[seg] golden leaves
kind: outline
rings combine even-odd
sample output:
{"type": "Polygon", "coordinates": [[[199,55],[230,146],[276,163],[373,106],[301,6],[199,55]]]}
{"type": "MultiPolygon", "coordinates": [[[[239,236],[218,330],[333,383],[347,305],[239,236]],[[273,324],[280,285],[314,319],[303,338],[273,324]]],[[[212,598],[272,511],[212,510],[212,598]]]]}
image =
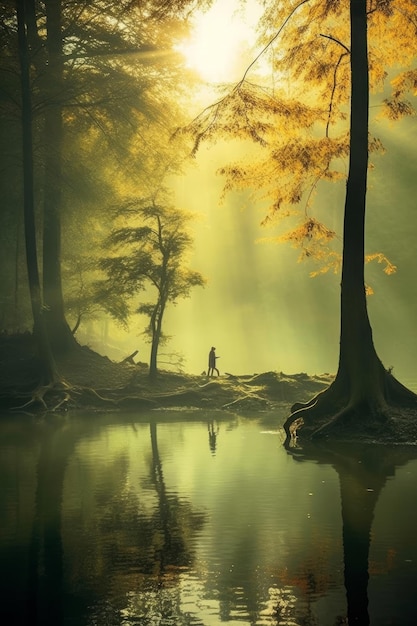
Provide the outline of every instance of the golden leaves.
{"type": "Polygon", "coordinates": [[[281,241],[289,241],[297,247],[304,245],[305,241],[310,242],[314,240],[319,241],[325,241],[326,243],[335,237],[335,232],[329,229],[323,224],[312,217],[308,218],[294,230],[288,232],[281,236],[281,241]]]}
{"type": "Polygon", "coordinates": [[[409,101],[403,101],[395,99],[385,99],[384,102],[385,106],[383,112],[388,119],[392,121],[396,121],[403,117],[415,115],[415,110],[409,101]]]}
{"type": "Polygon", "coordinates": [[[185,134],[194,138],[193,155],[197,151],[202,140],[214,141],[221,138],[248,139],[265,147],[269,145],[279,132],[296,132],[299,127],[309,128],[313,126],[319,118],[323,118],[323,111],[319,109],[285,97],[264,87],[245,81],[236,85],[232,90],[219,100],[202,111],[189,125],[177,130],[177,134],[185,134]]]}
{"type": "MultiPolygon", "coordinates": [[[[300,258],[312,258],[320,263],[320,268],[311,275],[340,270],[340,256],[328,247],[336,234],[310,215],[313,197],[322,181],[333,182],[345,179],[350,146],[348,119],[350,91],[350,32],[348,0],[316,0],[285,3],[274,0],[268,4],[261,23],[264,30],[260,40],[265,46],[261,55],[267,50],[271,51],[273,79],[271,84],[258,84],[248,79],[253,63],[247,70],[241,80],[212,105],[204,110],[185,130],[193,136],[195,152],[202,139],[215,140],[219,138],[243,140],[242,161],[221,167],[218,172],[225,177],[225,191],[250,188],[263,201],[268,200],[268,210],[262,224],[270,224],[275,220],[295,213],[304,215],[302,223],[278,239],[301,249],[300,258]]],[[[368,25],[370,88],[374,91],[381,90],[391,68],[407,67],[417,55],[417,28],[416,5],[415,0],[368,0],[368,25]]],[[[384,101],[385,114],[392,120],[414,113],[412,100],[405,97],[410,93],[417,96],[417,69],[406,69],[392,81],[392,96],[384,101]]],[[[380,253],[366,257],[383,264],[385,273],[390,274],[397,268],[380,253]]],[[[377,137],[369,136],[369,153],[384,150],[377,137]]]]}
{"type": "Polygon", "coordinates": [[[365,256],[365,262],[367,263],[371,262],[375,260],[379,264],[385,264],[383,270],[385,274],[390,275],[394,274],[397,271],[397,267],[393,264],[390,261],[383,253],[373,253],[365,256]]]}
{"type": "Polygon", "coordinates": [[[405,93],[409,91],[415,96],[417,96],[417,69],[413,69],[401,73],[395,78],[391,82],[393,90],[393,96],[397,98],[401,97],[405,93]]]}
{"type": "Polygon", "coordinates": [[[404,98],[407,93],[417,96],[417,69],[413,69],[401,73],[394,78],[391,82],[392,90],[392,96],[384,100],[384,108],[382,112],[389,119],[394,121],[406,116],[415,115],[416,112],[414,107],[410,101],[405,99],[404,98]]]}
{"type": "Polygon", "coordinates": [[[336,237],[336,233],[314,218],[310,217],[306,219],[294,229],[280,236],[277,241],[288,242],[294,247],[300,249],[300,254],[298,260],[300,262],[306,259],[312,260],[319,264],[319,268],[310,272],[310,276],[315,277],[333,270],[334,274],[339,272],[341,263],[341,255],[330,249],[329,244],[336,237]]]}

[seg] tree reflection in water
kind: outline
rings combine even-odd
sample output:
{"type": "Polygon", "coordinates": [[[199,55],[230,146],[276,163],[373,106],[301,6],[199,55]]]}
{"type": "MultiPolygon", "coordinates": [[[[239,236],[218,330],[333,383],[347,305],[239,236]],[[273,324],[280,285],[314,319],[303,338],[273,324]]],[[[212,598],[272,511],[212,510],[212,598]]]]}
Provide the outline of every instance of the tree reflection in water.
{"type": "MultiPolygon", "coordinates": [[[[99,530],[102,536],[99,540],[100,549],[93,567],[104,575],[96,590],[96,602],[89,601],[95,612],[89,615],[88,623],[107,624],[131,623],[154,624],[156,620],[168,615],[179,625],[187,623],[181,604],[180,578],[191,566],[194,560],[193,537],[204,523],[204,515],[195,511],[187,500],[167,491],[164,480],[162,462],[158,451],[157,432],[157,422],[153,420],[150,424],[151,456],[149,463],[149,481],[145,481],[145,492],[154,491],[156,505],[146,506],[132,490],[125,491],[111,487],[107,494],[109,500],[105,505],[108,510],[99,530]]],[[[133,478],[125,476],[117,479],[122,486],[133,478]]],[[[79,571],[79,580],[83,581],[87,574],[79,571]]],[[[125,474],[129,471],[126,463],[125,474]]]]}
{"type": "MultiPolygon", "coordinates": [[[[36,430],[36,485],[33,503],[33,515],[28,515],[27,507],[22,507],[18,525],[27,528],[28,541],[27,550],[14,548],[14,560],[10,559],[12,594],[1,597],[0,614],[3,624],[32,626],[98,624],[119,625],[132,616],[143,619],[143,624],[151,624],[157,615],[174,615],[176,624],[188,623],[181,606],[179,578],[192,566],[194,559],[194,535],[204,525],[204,514],[195,511],[188,500],[166,490],[161,459],[158,451],[156,422],[150,423],[150,447],[149,476],[141,492],[131,488],[131,459],[123,448],[96,468],[92,464],[77,472],[78,444],[88,446],[88,440],[96,441],[104,427],[92,419],[78,427],[57,418],[54,424],[40,425],[36,430]],[[68,476],[68,467],[73,474],[68,476]]],[[[5,552],[1,552],[3,565],[5,552]]],[[[16,483],[17,494],[21,487],[16,483]]]]}
{"type": "MultiPolygon", "coordinates": [[[[402,537],[387,521],[390,509],[374,517],[375,506],[388,478],[416,455],[412,449],[316,444],[292,449],[289,457],[272,431],[263,432],[260,420],[221,418],[211,424],[208,416],[173,424],[171,416],[129,423],[105,417],[76,420],[58,420],[31,428],[3,423],[0,433],[1,486],[3,490],[2,526],[7,538],[0,541],[0,558],[8,575],[2,587],[1,623],[37,626],[150,625],[163,624],[211,626],[226,622],[274,626],[302,626],[356,624],[377,624],[385,608],[375,607],[374,600],[383,604],[387,589],[401,597],[384,603],[391,611],[409,611],[400,626],[410,625],[415,614],[408,584],[415,566],[406,560],[415,558],[416,550],[408,549],[416,512],[413,508],[401,521],[402,537]],[[369,563],[372,524],[382,535],[372,548],[383,552],[369,563]],[[213,456],[207,434],[220,430],[222,439],[213,456]],[[389,550],[398,549],[396,558],[389,550]]],[[[393,482],[379,506],[406,505],[404,495],[415,488],[415,463],[393,482]]]]}
{"type": "Polygon", "coordinates": [[[309,442],[300,447],[294,446],[286,449],[298,461],[306,460],[332,465],[339,475],[343,526],[344,580],[346,590],[347,610],[347,622],[336,621],[336,624],[345,623],[361,626],[368,626],[370,622],[368,606],[369,556],[372,526],[375,508],[380,494],[388,478],[394,476],[396,469],[417,457],[417,453],[412,446],[386,446],[366,444],[346,444],[329,442],[317,444],[309,442]]]}

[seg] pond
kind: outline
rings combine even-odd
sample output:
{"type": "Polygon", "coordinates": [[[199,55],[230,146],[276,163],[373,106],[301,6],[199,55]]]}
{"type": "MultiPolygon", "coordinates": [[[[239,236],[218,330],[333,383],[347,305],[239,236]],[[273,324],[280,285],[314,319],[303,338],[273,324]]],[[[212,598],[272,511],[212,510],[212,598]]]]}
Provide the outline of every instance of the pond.
{"type": "Polygon", "coordinates": [[[360,624],[407,626],[417,624],[417,497],[417,449],[325,445],[285,451],[280,428],[284,415],[241,416],[222,412],[165,411],[139,416],[132,413],[54,416],[44,420],[6,415],[0,420],[1,554],[1,623],[65,626],[218,626],[222,624],[292,626],[360,624]]]}

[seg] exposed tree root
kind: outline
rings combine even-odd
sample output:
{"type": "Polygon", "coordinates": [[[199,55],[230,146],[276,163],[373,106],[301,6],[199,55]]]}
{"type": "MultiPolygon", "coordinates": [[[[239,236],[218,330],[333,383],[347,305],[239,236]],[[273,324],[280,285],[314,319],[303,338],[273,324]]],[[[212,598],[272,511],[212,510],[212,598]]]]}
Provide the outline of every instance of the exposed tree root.
{"type": "Polygon", "coordinates": [[[31,406],[35,409],[40,407],[43,413],[52,413],[56,411],[89,404],[89,398],[94,398],[94,404],[97,404],[97,400],[104,404],[116,406],[119,402],[114,398],[104,397],[93,388],[71,385],[61,380],[61,381],[38,386],[32,391],[28,400],[22,404],[11,407],[12,411],[23,411],[31,406]]]}
{"type": "Polygon", "coordinates": [[[389,403],[396,404],[403,406],[408,404],[413,405],[417,402],[417,395],[412,391],[406,387],[393,376],[390,371],[387,371],[385,379],[385,395],[389,403]]]}
{"type": "Polygon", "coordinates": [[[346,392],[341,384],[340,379],[336,378],[328,388],[320,392],[309,401],[305,403],[295,403],[292,407],[291,414],[284,424],[284,429],[288,437],[294,436],[301,427],[306,427],[316,420],[320,423],[325,415],[330,415],[335,412],[339,412],[341,407],[346,400],[346,392]]]}
{"type": "Polygon", "coordinates": [[[392,376],[391,372],[384,372],[381,393],[370,394],[365,397],[354,398],[342,376],[338,376],[328,388],[304,404],[297,403],[293,405],[291,414],[284,424],[287,444],[298,436],[305,439],[314,439],[332,434],[337,438],[342,433],[375,432],[375,438],[378,439],[378,431],[386,427],[391,416],[397,412],[407,408],[417,412],[417,395],[402,384],[392,376]]]}
{"type": "Polygon", "coordinates": [[[49,390],[53,388],[53,384],[51,383],[45,386],[39,386],[33,391],[29,400],[23,404],[12,408],[14,410],[22,410],[28,407],[33,405],[40,404],[46,409],[48,408],[46,403],[44,397],[49,390]]]}
{"type": "Polygon", "coordinates": [[[22,405],[11,407],[14,411],[22,410],[31,406],[41,405],[45,411],[49,411],[53,412],[69,401],[71,397],[70,393],[72,388],[69,384],[62,380],[58,382],[52,382],[46,385],[40,385],[32,391],[29,400],[22,405]],[[46,397],[51,395],[51,400],[55,398],[55,403],[52,407],[47,404],[46,397]],[[56,400],[56,395],[59,398],[56,400]]]}
{"type": "MultiPolygon", "coordinates": [[[[23,403],[12,406],[10,410],[17,412],[32,414],[40,411],[42,415],[59,411],[84,407],[92,407],[137,408],[154,408],[157,403],[155,399],[136,394],[126,393],[127,388],[121,387],[112,389],[100,390],[85,386],[71,385],[63,381],[44,385],[40,385],[31,392],[28,400],[23,403]],[[26,410],[31,408],[31,411],[26,410]]],[[[176,394],[167,395],[172,404],[176,394]]],[[[22,394],[16,398],[22,398],[22,394]]],[[[161,404],[171,404],[167,402],[161,404]]]]}

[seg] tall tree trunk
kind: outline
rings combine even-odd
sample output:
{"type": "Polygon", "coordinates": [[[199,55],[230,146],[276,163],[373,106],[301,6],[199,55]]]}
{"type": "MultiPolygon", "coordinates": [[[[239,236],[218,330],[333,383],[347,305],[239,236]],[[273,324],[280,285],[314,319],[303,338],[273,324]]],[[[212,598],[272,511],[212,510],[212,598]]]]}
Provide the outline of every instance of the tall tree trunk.
{"type": "Polygon", "coordinates": [[[344,220],[342,276],[341,287],[341,315],[340,360],[339,364],[340,374],[345,377],[349,388],[350,403],[357,406],[373,397],[377,404],[383,401],[381,381],[385,371],[375,352],[367,308],[364,274],[365,242],[365,218],[368,162],[369,88],[367,41],[367,25],[366,0],[351,0],[350,7],[351,37],[351,104],[349,172],[347,184],[344,220]]]}
{"type": "Polygon", "coordinates": [[[43,242],[43,287],[48,331],[54,350],[59,351],[65,350],[74,344],[74,338],[65,319],[61,271],[61,217],[62,195],[62,152],[63,130],[62,106],[61,102],[63,89],[62,19],[62,9],[60,0],[47,0],[45,3],[46,13],[47,41],[47,55],[48,59],[46,81],[45,80],[47,105],[45,111],[45,136],[44,140],[45,154],[44,209],[43,242]]]}
{"type": "Polygon", "coordinates": [[[23,165],[24,205],[24,217],[26,257],[29,287],[34,325],[34,336],[36,341],[41,363],[41,382],[46,383],[52,382],[58,379],[58,374],[52,354],[46,329],[43,311],[38,265],[34,203],[33,157],[32,136],[32,120],[29,58],[25,12],[25,0],[17,0],[16,6],[18,26],[19,54],[21,77],[22,117],[22,143],[23,165]]]}

